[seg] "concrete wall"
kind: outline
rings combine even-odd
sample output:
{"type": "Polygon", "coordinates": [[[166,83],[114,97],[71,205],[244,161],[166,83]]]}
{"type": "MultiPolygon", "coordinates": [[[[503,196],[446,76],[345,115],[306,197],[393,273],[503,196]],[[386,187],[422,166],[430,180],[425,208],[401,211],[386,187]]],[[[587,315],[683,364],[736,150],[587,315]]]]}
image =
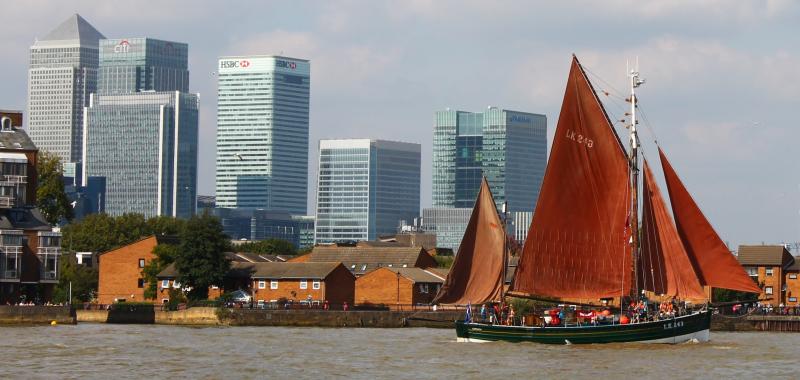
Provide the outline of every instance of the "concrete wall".
{"type": "Polygon", "coordinates": [[[452,328],[454,320],[463,318],[463,311],[443,312],[395,311],[338,311],[304,310],[266,310],[228,309],[222,317],[224,324],[246,326],[305,326],[328,327],[437,327],[452,328]]]}
{"type": "Polygon", "coordinates": [[[62,324],[75,324],[76,320],[75,315],[69,307],[51,306],[0,306],[0,324],[48,324],[52,321],[62,324]]]}
{"type": "Polygon", "coordinates": [[[217,309],[210,307],[195,307],[184,310],[172,311],[163,311],[145,307],[131,307],[129,308],[122,307],[112,310],[76,310],[77,322],[108,323],[137,324],[191,325],[219,325],[221,323],[217,316],[217,309]]]}

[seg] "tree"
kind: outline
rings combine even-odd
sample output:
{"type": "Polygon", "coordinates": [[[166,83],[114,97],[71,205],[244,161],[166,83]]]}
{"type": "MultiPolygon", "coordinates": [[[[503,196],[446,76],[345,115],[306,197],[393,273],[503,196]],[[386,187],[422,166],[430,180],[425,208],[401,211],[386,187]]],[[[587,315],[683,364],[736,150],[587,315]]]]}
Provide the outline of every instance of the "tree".
{"type": "Polygon", "coordinates": [[[237,252],[243,252],[273,255],[296,255],[297,253],[293,244],[287,241],[274,238],[260,241],[244,243],[234,247],[237,252]]]}
{"type": "Polygon", "coordinates": [[[178,282],[190,288],[188,297],[193,300],[201,300],[208,298],[208,288],[212,285],[222,286],[224,282],[224,278],[230,267],[230,263],[224,253],[229,247],[229,239],[224,233],[220,221],[215,217],[206,214],[199,216],[194,216],[186,222],[185,226],[180,235],[180,243],[175,253],[175,267],[178,274],[178,282]]]}
{"type": "Polygon", "coordinates": [[[40,151],[37,158],[37,174],[36,205],[41,211],[48,223],[55,225],[65,218],[69,222],[73,217],[73,210],[69,200],[64,190],[63,175],[63,170],[60,158],[56,155],[46,151],[40,151]]]}
{"type": "Polygon", "coordinates": [[[147,263],[142,272],[144,281],[146,282],[146,287],[144,293],[144,297],[147,299],[152,299],[156,298],[158,281],[156,276],[168,266],[174,262],[179,248],[177,245],[169,244],[159,244],[154,248],[153,253],[156,257],[156,258],[147,263]]]}
{"type": "Polygon", "coordinates": [[[74,302],[87,302],[92,301],[95,296],[98,280],[97,269],[83,266],[78,264],[74,255],[68,254],[62,256],[60,267],[60,275],[59,282],[54,290],[53,298],[53,302],[59,303],[74,302]],[[70,284],[72,292],[72,300],[69,300],[70,284]]]}

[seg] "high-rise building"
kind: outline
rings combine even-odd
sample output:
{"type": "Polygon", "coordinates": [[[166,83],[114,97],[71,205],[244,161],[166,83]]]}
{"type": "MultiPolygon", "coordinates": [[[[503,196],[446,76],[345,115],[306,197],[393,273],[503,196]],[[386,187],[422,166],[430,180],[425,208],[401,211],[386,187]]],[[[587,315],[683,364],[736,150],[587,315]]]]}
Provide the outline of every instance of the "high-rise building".
{"type": "MultiPolygon", "coordinates": [[[[485,112],[475,113],[452,110],[438,111],[435,116],[433,148],[433,208],[423,210],[423,219],[426,230],[436,233],[439,246],[457,250],[480,186],[482,177],[486,176],[499,210],[506,201],[510,213],[514,214],[509,223],[517,220],[522,224],[524,217],[517,218],[515,214],[534,211],[546,165],[546,115],[513,111],[490,107],[485,112]]],[[[514,230],[528,227],[514,226],[514,230]]]]}
{"type": "Polygon", "coordinates": [[[93,94],[86,110],[83,171],[84,187],[90,177],[104,177],[106,186],[105,211],[110,214],[117,215],[129,212],[141,213],[148,217],[161,215],[188,217],[194,214],[196,202],[198,130],[198,95],[185,92],[188,88],[188,49],[187,44],[143,38],[104,40],[100,42],[100,88],[98,94],[93,94]]]}
{"type": "Polygon", "coordinates": [[[238,56],[220,58],[218,62],[217,150],[216,167],[216,202],[218,207],[229,208],[255,208],[271,210],[284,210],[296,215],[306,215],[308,183],[309,106],[310,65],[307,60],[276,56],[238,56]]]}
{"type": "Polygon", "coordinates": [[[56,154],[64,164],[81,160],[82,149],[83,109],[88,103],[90,94],[95,92],[97,81],[98,57],[98,41],[105,37],[78,14],[74,14],[30,47],[30,66],[28,76],[28,129],[31,139],[39,149],[56,154]]]}
{"type": "Polygon", "coordinates": [[[341,140],[321,140],[319,146],[319,162],[315,234],[315,243],[327,243],[341,241],[375,240],[380,235],[395,234],[402,220],[412,220],[419,215],[421,150],[419,144],[369,139],[345,139],[341,140]]]}

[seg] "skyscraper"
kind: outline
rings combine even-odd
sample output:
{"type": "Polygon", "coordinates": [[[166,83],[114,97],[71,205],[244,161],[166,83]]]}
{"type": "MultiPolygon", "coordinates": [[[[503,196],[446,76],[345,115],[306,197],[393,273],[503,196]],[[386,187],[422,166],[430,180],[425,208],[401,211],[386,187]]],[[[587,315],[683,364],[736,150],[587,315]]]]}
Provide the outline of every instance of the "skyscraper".
{"type": "Polygon", "coordinates": [[[412,220],[419,215],[421,149],[419,144],[380,140],[358,139],[321,140],[319,146],[319,166],[317,192],[317,210],[315,230],[315,242],[322,243],[350,240],[374,240],[380,235],[396,233],[401,220],[412,220]]]}
{"type": "MultiPolygon", "coordinates": [[[[490,106],[483,114],[452,110],[438,111],[435,116],[433,148],[433,208],[423,210],[423,221],[426,228],[436,233],[439,246],[457,249],[471,213],[460,209],[472,209],[480,186],[482,176],[487,176],[498,210],[508,201],[508,211],[515,214],[534,211],[546,165],[546,119],[544,115],[506,110],[490,106]]],[[[525,221],[524,217],[514,217],[510,220],[525,221]]]]}
{"type": "Polygon", "coordinates": [[[230,208],[255,208],[287,211],[295,215],[306,215],[308,164],[310,64],[307,60],[276,56],[243,56],[239,57],[221,57],[218,62],[218,96],[216,182],[216,197],[217,207],[230,208]]]}
{"type": "Polygon", "coordinates": [[[28,79],[28,129],[31,139],[40,150],[57,154],[64,164],[80,161],[82,150],[83,108],[88,104],[89,95],[95,91],[97,82],[98,54],[98,41],[105,37],[79,15],[74,14],[41,39],[37,39],[30,49],[30,65],[28,79]]]}
{"type": "Polygon", "coordinates": [[[100,62],[99,93],[92,95],[90,105],[86,109],[83,171],[84,185],[89,177],[104,177],[106,182],[105,211],[114,216],[129,212],[143,213],[146,217],[161,215],[188,217],[195,213],[196,201],[198,126],[198,96],[188,92],[188,48],[187,44],[143,38],[105,40],[100,41],[100,62]]]}

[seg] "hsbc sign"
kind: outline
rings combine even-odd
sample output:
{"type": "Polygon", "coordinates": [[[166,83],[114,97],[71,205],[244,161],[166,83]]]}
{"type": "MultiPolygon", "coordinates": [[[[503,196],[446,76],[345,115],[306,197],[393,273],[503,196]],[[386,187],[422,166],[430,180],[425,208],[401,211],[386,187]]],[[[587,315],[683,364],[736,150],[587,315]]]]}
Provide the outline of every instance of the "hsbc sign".
{"type": "Polygon", "coordinates": [[[295,62],[280,60],[276,60],[276,67],[289,69],[294,70],[296,69],[297,65],[295,62]]]}
{"type": "Polygon", "coordinates": [[[249,60],[223,60],[225,61],[220,61],[220,68],[230,69],[231,68],[248,68],[251,64],[249,60]]]}

